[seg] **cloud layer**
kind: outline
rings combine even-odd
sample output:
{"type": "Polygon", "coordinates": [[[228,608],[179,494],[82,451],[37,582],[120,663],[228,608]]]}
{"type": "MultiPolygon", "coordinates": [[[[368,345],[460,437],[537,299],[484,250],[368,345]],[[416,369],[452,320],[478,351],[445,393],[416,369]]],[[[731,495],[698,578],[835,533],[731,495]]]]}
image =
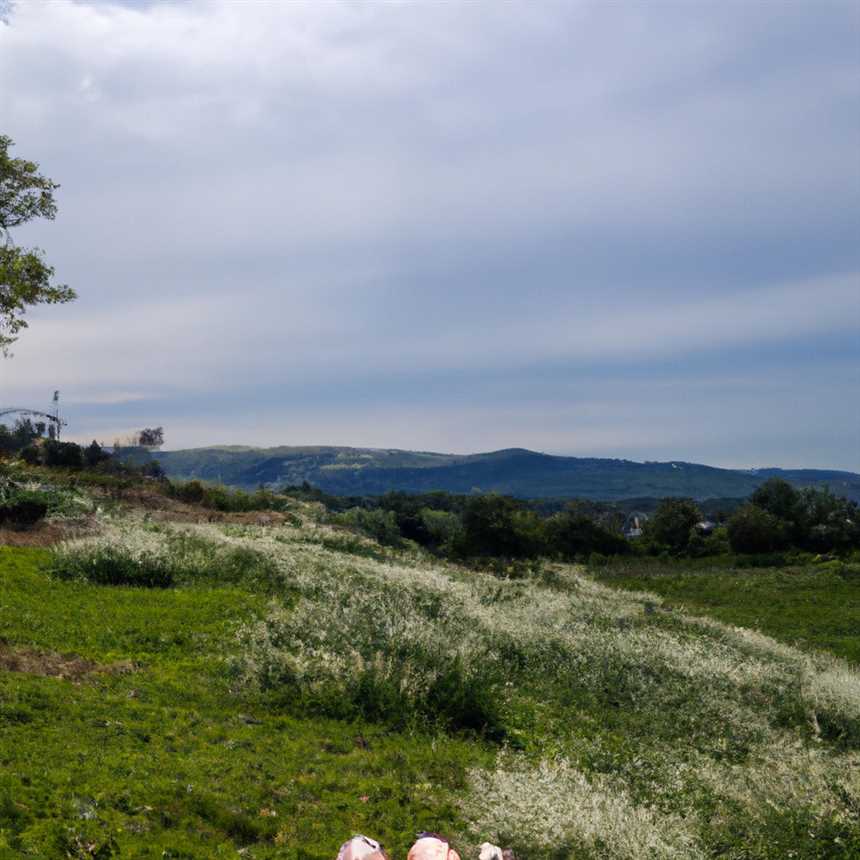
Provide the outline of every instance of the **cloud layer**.
{"type": "Polygon", "coordinates": [[[773,463],[860,467],[860,208],[858,12],[854,4],[411,4],[182,2],[150,4],[29,0],[0,29],[0,112],[4,130],[62,186],[58,221],[18,231],[17,241],[39,243],[81,298],[75,305],[36,313],[12,360],[0,364],[0,400],[38,405],[56,386],[64,392],[75,433],[104,438],[139,424],[165,424],[171,447],[219,442],[360,444],[469,451],[516,445],[568,453],[677,458],[742,465],[773,463]]]}

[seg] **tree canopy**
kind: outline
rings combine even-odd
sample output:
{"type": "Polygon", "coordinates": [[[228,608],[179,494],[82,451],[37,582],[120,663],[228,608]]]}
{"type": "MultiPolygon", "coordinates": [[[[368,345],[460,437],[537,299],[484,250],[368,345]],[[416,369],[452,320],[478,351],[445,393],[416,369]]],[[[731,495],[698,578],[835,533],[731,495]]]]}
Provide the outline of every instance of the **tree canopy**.
{"type": "Polygon", "coordinates": [[[56,212],[54,192],[59,186],[50,179],[40,174],[38,164],[21,158],[13,158],[9,151],[14,142],[8,136],[0,135],[0,353],[7,354],[8,347],[16,340],[19,332],[28,326],[24,318],[27,307],[39,304],[57,304],[73,300],[77,295],[68,286],[53,284],[54,269],[45,262],[42,251],[37,248],[19,248],[13,242],[10,230],[36,218],[54,219],[56,212]]]}

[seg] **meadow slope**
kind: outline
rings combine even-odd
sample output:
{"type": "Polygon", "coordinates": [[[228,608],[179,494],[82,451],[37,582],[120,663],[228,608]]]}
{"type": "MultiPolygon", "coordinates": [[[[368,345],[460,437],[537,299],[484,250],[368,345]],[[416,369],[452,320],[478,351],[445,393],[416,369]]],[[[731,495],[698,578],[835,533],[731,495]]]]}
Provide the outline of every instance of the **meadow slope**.
{"type": "Polygon", "coordinates": [[[673,610],[657,594],[611,588],[574,566],[548,564],[514,579],[439,562],[417,551],[393,551],[322,523],[315,507],[298,505],[288,517],[256,523],[181,522],[175,515],[117,507],[93,514],[91,534],[52,551],[0,548],[0,857],[242,857],[332,858],[340,841],[355,831],[369,832],[402,858],[415,830],[428,827],[454,833],[465,857],[484,839],[513,846],[522,858],[706,858],[860,857],[860,675],[854,665],[824,652],[806,652],[746,628],[673,610]]]}

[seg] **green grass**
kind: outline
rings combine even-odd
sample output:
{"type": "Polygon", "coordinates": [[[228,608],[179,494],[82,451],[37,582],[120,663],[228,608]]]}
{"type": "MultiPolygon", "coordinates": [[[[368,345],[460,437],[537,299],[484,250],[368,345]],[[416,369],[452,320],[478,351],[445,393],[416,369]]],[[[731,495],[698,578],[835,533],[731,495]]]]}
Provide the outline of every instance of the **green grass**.
{"type": "Polygon", "coordinates": [[[119,577],[88,581],[85,564],[101,551],[85,545],[71,554],[0,547],[0,646],[78,655],[106,668],[76,681],[0,670],[0,857],[231,858],[332,859],[344,838],[365,831],[402,859],[417,829],[440,830],[475,841],[505,839],[524,860],[683,858],[860,858],[860,784],[838,783],[857,773],[860,727],[851,672],[820,659],[815,665],[834,683],[816,686],[803,668],[812,658],[700,624],[623,589],[663,593],[672,604],[817,648],[856,649],[858,583],[828,570],[711,570],[637,562],[592,572],[621,590],[602,588],[574,568],[551,565],[515,581],[379,547],[329,531],[205,525],[191,529],[109,519],[99,545],[117,550],[105,563],[143,546],[180,572],[166,588],[129,587],[119,577]],[[492,705],[510,753],[467,727],[474,703],[492,705]],[[554,821],[565,836],[547,842],[544,821],[554,821]],[[394,721],[392,703],[422,719],[394,721]],[[805,784],[799,793],[787,785],[793,773],[805,784]],[[587,817],[598,821],[597,836],[589,835],[587,817]],[[462,660],[464,675],[443,671],[462,660]]]}
{"type": "Polygon", "coordinates": [[[599,581],[625,589],[653,592],[695,614],[704,614],[730,624],[752,628],[785,642],[806,649],[826,650],[860,664],[860,576],[846,576],[836,573],[825,565],[781,568],[746,568],[738,569],[709,565],[707,558],[694,564],[682,561],[663,564],[638,560],[622,561],[590,571],[599,581]]]}
{"type": "Polygon", "coordinates": [[[372,832],[402,854],[419,826],[455,829],[462,823],[449,795],[463,785],[465,767],[487,757],[481,746],[447,738],[392,734],[377,726],[317,719],[304,720],[273,712],[251,696],[236,696],[229,691],[221,656],[231,640],[237,623],[263,611],[265,597],[233,587],[182,588],[158,590],[103,586],[54,580],[45,573],[51,556],[43,550],[0,548],[0,633],[7,644],[73,653],[107,665],[118,660],[134,660],[138,670],[122,674],[93,674],[79,683],[12,672],[0,672],[0,856],[77,857],[235,857],[238,849],[253,846],[250,857],[331,858],[344,837],[357,830],[372,832]]]}

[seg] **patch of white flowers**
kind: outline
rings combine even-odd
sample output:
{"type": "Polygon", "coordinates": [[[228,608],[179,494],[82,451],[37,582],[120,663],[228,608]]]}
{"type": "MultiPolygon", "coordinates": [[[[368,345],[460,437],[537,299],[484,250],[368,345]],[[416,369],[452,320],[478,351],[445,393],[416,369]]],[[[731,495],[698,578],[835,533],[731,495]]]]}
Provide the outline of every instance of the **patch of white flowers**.
{"type": "Polygon", "coordinates": [[[589,854],[627,860],[672,860],[679,857],[694,860],[704,856],[686,820],[679,814],[662,814],[647,806],[634,804],[622,784],[599,775],[586,776],[565,759],[541,762],[538,766],[528,767],[512,756],[503,754],[493,771],[476,770],[470,773],[470,793],[465,805],[475,824],[486,832],[514,836],[523,843],[566,848],[576,857],[576,849],[588,850],[589,854]]]}

